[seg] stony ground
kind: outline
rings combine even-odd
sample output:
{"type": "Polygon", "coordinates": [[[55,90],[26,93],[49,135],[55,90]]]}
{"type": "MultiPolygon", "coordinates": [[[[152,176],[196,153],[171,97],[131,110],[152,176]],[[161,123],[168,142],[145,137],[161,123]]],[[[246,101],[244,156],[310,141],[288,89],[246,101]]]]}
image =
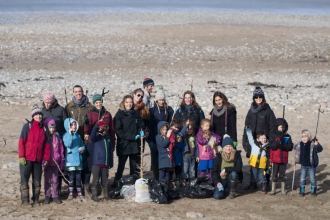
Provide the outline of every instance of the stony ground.
{"type": "MultiPolygon", "coordinates": [[[[253,90],[256,85],[261,85],[265,92],[267,100],[278,118],[282,116],[282,104],[286,104],[286,117],[290,126],[289,131],[295,142],[299,141],[299,132],[306,127],[315,133],[318,108],[321,104],[326,114],[321,114],[318,133],[318,139],[325,149],[320,155],[320,164],[317,170],[318,196],[312,199],[308,192],[305,198],[298,198],[299,165],[296,170],[294,191],[286,196],[279,195],[273,196],[261,194],[257,192],[246,192],[239,185],[239,197],[233,200],[216,201],[212,199],[197,200],[181,199],[166,205],[129,203],[124,200],[105,202],[97,205],[90,201],[83,203],[76,200],[68,201],[63,193],[63,204],[58,206],[54,204],[28,208],[20,207],[19,174],[17,162],[17,140],[7,141],[7,145],[0,148],[0,178],[2,189],[0,193],[0,217],[4,219],[83,219],[119,219],[126,218],[137,219],[175,219],[186,218],[189,211],[198,212],[210,219],[326,219],[328,215],[330,181],[328,164],[330,155],[326,144],[330,142],[327,126],[330,122],[329,113],[329,87],[330,81],[329,62],[330,56],[329,49],[330,20],[328,16],[298,16],[269,14],[189,13],[133,13],[67,14],[51,13],[49,14],[5,14],[0,17],[0,80],[6,87],[1,87],[0,108],[1,112],[0,129],[0,138],[18,137],[25,118],[29,118],[31,104],[42,101],[42,94],[49,90],[54,92],[61,104],[65,104],[64,87],[71,91],[72,85],[79,84],[89,89],[89,97],[105,88],[111,91],[105,98],[105,105],[114,115],[123,96],[141,86],[143,78],[150,77],[156,81],[156,90],[162,87],[166,91],[168,103],[175,108],[182,92],[192,87],[198,102],[207,114],[212,108],[212,93],[217,90],[223,91],[237,107],[238,115],[238,134],[241,138],[244,120],[250,104],[253,90]]],[[[293,170],[293,153],[291,153],[287,172],[288,182],[287,190],[291,189],[293,170]]],[[[249,178],[247,161],[244,157],[244,185],[248,183],[249,178]]],[[[116,167],[109,172],[112,181],[116,167]]],[[[147,150],[145,158],[149,163],[150,157],[147,150]]]]}

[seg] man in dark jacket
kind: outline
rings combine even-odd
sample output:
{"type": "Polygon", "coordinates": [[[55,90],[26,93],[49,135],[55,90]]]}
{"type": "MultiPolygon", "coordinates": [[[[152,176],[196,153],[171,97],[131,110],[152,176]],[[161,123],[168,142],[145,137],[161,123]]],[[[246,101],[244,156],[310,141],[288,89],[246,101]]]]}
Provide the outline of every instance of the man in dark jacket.
{"type": "Polygon", "coordinates": [[[58,103],[57,99],[56,99],[54,94],[50,92],[47,92],[44,96],[43,102],[43,106],[42,111],[44,119],[49,118],[50,118],[54,119],[56,126],[56,131],[60,134],[61,138],[65,132],[66,132],[64,126],[64,121],[67,117],[67,113],[65,109],[61,106],[58,103]]]}

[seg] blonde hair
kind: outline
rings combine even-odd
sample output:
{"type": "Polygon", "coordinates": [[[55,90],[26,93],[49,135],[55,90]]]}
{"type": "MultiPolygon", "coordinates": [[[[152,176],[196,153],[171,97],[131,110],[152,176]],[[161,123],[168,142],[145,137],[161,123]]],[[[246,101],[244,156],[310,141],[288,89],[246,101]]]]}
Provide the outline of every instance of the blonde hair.
{"type": "Polygon", "coordinates": [[[206,123],[208,123],[211,127],[211,121],[208,119],[202,119],[200,125],[201,126],[202,126],[206,123]]]}
{"type": "Polygon", "coordinates": [[[302,129],[301,136],[302,137],[308,137],[309,141],[310,140],[312,139],[311,134],[311,132],[309,130],[305,129],[303,131],[302,129]]]}

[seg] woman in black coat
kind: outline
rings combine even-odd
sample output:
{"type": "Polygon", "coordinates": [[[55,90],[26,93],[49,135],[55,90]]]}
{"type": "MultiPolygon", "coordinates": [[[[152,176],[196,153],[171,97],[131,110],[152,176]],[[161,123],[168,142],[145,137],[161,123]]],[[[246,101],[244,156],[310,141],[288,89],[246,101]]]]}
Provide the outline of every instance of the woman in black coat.
{"type": "Polygon", "coordinates": [[[221,140],[220,145],[222,144],[222,140],[224,135],[227,134],[232,138],[234,146],[235,149],[237,145],[237,129],[236,125],[237,119],[237,114],[235,106],[233,104],[229,103],[227,98],[222,92],[216,91],[213,96],[213,103],[214,107],[210,113],[211,117],[210,119],[212,123],[212,131],[217,134],[221,137],[221,140]]]}
{"type": "MultiPolygon", "coordinates": [[[[254,139],[256,139],[256,135],[260,132],[264,132],[269,140],[269,136],[275,126],[276,122],[275,114],[267,103],[263,91],[258,85],[253,92],[253,101],[245,119],[245,125],[243,133],[243,147],[246,152],[246,157],[248,158],[250,157],[251,147],[249,144],[246,134],[246,127],[250,128],[254,139]]],[[[249,186],[245,187],[247,189],[257,188],[256,179],[255,181],[252,174],[249,186]]],[[[267,188],[269,188],[269,177],[268,173],[266,177],[267,179],[267,188]]]]}
{"type": "Polygon", "coordinates": [[[121,102],[120,107],[114,118],[114,124],[115,130],[117,137],[117,143],[116,148],[118,159],[118,163],[117,172],[115,176],[115,181],[121,180],[125,165],[125,164],[129,157],[130,169],[130,175],[134,175],[136,170],[136,163],[138,160],[139,149],[139,145],[140,137],[144,136],[144,132],[145,126],[143,121],[139,113],[134,110],[133,97],[130,95],[126,95],[121,102]]]}

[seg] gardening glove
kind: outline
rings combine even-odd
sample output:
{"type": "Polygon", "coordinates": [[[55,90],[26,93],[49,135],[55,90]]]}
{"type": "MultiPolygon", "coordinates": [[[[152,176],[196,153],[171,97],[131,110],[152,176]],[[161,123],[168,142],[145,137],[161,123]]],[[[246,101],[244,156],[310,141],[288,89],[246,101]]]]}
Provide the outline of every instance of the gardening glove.
{"type": "Polygon", "coordinates": [[[144,131],[141,130],[140,132],[140,136],[143,137],[144,137],[144,131]]]}
{"type": "Polygon", "coordinates": [[[233,146],[236,150],[237,144],[237,142],[233,142],[233,146]]]}
{"type": "Polygon", "coordinates": [[[139,137],[140,139],[140,135],[136,135],[135,138],[136,141],[139,137]]]}
{"type": "Polygon", "coordinates": [[[153,142],[149,142],[148,144],[150,148],[153,148],[154,147],[154,143],[153,142]]]}
{"type": "Polygon", "coordinates": [[[65,161],[63,159],[60,164],[60,169],[63,170],[64,170],[65,166],[65,161]]]}
{"type": "Polygon", "coordinates": [[[23,158],[19,158],[19,164],[24,165],[22,166],[26,165],[26,160],[23,156],[23,158]]]}

